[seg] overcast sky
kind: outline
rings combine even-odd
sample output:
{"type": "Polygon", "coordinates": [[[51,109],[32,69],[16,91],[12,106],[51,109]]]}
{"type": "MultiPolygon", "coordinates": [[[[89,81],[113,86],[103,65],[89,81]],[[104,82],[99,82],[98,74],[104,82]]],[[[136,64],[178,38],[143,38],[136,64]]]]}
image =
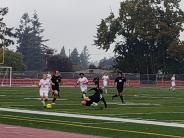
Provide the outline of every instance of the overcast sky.
{"type": "Polygon", "coordinates": [[[51,40],[47,44],[51,47],[57,49],[59,52],[61,48],[64,44],[67,54],[68,54],[69,49],[78,48],[80,53],[84,45],[88,46],[89,52],[91,55],[91,60],[95,61],[100,59],[104,57],[113,56],[112,50],[106,53],[106,52],[102,50],[98,50],[93,44],[94,37],[96,33],[96,28],[100,21],[102,19],[108,16],[111,10],[117,14],[119,9],[120,1],[122,0],[0,0],[0,7],[9,7],[9,12],[6,17],[6,21],[9,26],[13,26],[17,27],[20,19],[23,13],[27,12],[31,15],[35,9],[38,13],[40,18],[40,22],[42,22],[45,29],[44,36],[51,40]]]}
{"type": "MultiPolygon", "coordinates": [[[[112,48],[108,53],[102,50],[98,50],[93,44],[94,37],[96,33],[96,28],[100,21],[102,19],[108,16],[111,10],[116,14],[118,14],[119,7],[122,0],[0,0],[0,7],[9,7],[9,12],[6,17],[6,21],[9,26],[17,27],[20,19],[23,13],[28,12],[30,15],[36,10],[45,29],[44,36],[50,40],[47,45],[60,51],[61,48],[64,44],[67,54],[68,54],[69,49],[78,48],[80,53],[83,47],[83,46],[87,45],[91,56],[91,60],[96,61],[104,57],[113,56],[112,48]]],[[[181,4],[183,9],[184,5],[184,0],[182,0],[181,4]]]]}

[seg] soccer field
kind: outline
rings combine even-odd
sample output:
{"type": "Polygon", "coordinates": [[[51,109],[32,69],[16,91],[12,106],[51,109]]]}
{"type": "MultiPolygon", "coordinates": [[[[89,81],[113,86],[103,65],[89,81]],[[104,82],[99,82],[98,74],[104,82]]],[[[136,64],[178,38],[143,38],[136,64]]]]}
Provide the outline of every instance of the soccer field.
{"type": "Polygon", "coordinates": [[[117,138],[163,138],[161,137],[179,138],[184,137],[184,117],[184,89],[177,89],[174,93],[169,91],[163,88],[125,88],[125,98],[126,104],[121,104],[119,97],[113,100],[112,100],[111,96],[115,93],[115,89],[109,89],[108,94],[104,94],[108,104],[108,109],[102,109],[103,105],[99,104],[99,106],[95,107],[84,107],[80,105],[81,96],[79,88],[62,88],[62,96],[57,102],[52,109],[44,109],[39,101],[38,88],[0,88],[0,108],[10,109],[22,109],[22,112],[18,113],[11,111],[4,111],[0,110],[0,123],[9,124],[39,128],[71,132],[94,135],[117,138]],[[54,113],[66,113],[66,116],[57,116],[48,114],[45,112],[54,113]],[[28,113],[24,112],[25,110],[38,111],[43,111],[42,114],[32,113],[28,113]],[[90,115],[85,119],[79,117],[75,117],[75,115],[90,115]],[[126,119],[129,121],[120,121],[113,119],[115,118],[120,120],[122,119],[126,119]],[[90,119],[90,116],[99,116],[95,119],[90,119]],[[106,120],[100,119],[101,117],[110,118],[106,120]],[[171,126],[164,125],[171,122],[171,126]],[[172,126],[172,123],[179,126],[172,126]],[[147,124],[147,122],[152,122],[151,124],[147,124]],[[131,122],[135,120],[135,123],[131,122]],[[158,123],[163,122],[160,124],[158,123]]]}

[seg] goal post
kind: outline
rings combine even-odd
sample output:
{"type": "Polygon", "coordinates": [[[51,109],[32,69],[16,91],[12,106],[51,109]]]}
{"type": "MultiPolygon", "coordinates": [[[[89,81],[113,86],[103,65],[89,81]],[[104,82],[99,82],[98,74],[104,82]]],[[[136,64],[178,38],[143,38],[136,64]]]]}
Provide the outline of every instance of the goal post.
{"type": "Polygon", "coordinates": [[[0,66],[0,86],[7,86],[11,87],[12,85],[12,67],[4,66],[0,66]]]}

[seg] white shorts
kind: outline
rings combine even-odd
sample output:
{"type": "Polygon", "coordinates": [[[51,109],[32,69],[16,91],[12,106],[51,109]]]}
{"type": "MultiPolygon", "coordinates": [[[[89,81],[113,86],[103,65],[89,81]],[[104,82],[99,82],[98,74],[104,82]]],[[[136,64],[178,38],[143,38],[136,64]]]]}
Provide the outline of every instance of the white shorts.
{"type": "Polygon", "coordinates": [[[40,89],[39,94],[40,92],[40,97],[48,97],[48,93],[50,92],[46,91],[41,91],[40,89]]]}
{"type": "Polygon", "coordinates": [[[103,82],[103,86],[106,87],[108,86],[108,83],[107,82],[103,82]]]}
{"type": "Polygon", "coordinates": [[[81,92],[83,93],[87,93],[87,87],[80,87],[81,92]]]}
{"type": "Polygon", "coordinates": [[[172,87],[175,87],[176,85],[175,81],[174,83],[173,81],[171,84],[172,87]]]}

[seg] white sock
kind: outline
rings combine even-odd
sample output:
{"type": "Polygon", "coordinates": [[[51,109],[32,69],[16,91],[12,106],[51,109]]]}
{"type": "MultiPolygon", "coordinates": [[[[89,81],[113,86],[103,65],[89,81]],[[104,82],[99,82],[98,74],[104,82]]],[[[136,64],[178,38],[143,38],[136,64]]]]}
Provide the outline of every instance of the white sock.
{"type": "Polygon", "coordinates": [[[41,101],[43,105],[44,107],[46,105],[44,100],[41,101]]]}

